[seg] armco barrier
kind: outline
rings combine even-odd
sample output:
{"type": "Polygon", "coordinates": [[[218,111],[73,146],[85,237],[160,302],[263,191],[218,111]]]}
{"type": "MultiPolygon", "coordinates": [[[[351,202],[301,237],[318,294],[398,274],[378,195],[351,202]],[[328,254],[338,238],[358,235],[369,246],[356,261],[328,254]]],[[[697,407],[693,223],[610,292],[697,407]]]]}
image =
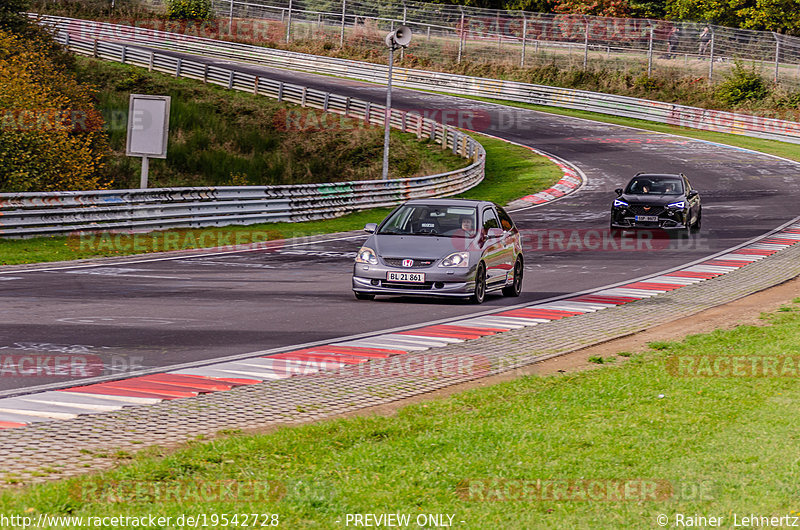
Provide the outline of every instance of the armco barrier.
{"type": "MultiPolygon", "coordinates": [[[[194,227],[304,220],[328,218],[363,209],[396,205],[411,198],[448,196],[462,192],[478,184],[484,177],[485,151],[480,144],[464,133],[419,115],[392,110],[390,120],[391,126],[432,140],[473,162],[468,167],[445,173],[414,178],[277,186],[178,188],[69,192],[0,194],[0,237],[29,237],[81,231],[105,230],[160,229],[174,227],[194,227]]],[[[213,66],[113,43],[79,40],[62,34],[63,42],[78,53],[139,66],[183,77],[187,77],[308,107],[313,107],[383,127],[386,107],[360,100],[277,81],[230,69],[213,66]]]]}
{"type": "MultiPolygon", "coordinates": [[[[699,129],[795,143],[800,143],[800,123],[792,121],[712,110],[622,96],[509,81],[395,67],[393,81],[396,86],[421,89],[429,89],[456,94],[477,96],[556,107],[590,111],[609,115],[628,117],[699,129]]],[[[352,78],[385,84],[388,68],[384,65],[293,52],[174,33],[114,24],[57,17],[44,17],[43,22],[56,27],[62,35],[72,38],[113,40],[219,58],[242,60],[263,65],[352,78]]]]}

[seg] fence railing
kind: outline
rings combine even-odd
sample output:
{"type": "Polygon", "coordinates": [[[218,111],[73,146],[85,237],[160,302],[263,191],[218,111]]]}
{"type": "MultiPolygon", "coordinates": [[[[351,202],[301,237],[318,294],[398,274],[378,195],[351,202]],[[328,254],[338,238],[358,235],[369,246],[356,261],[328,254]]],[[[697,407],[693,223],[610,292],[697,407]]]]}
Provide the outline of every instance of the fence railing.
{"type": "MultiPolygon", "coordinates": [[[[724,70],[724,63],[739,59],[756,64],[768,77],[795,84],[800,83],[800,38],[771,32],[731,28],[710,24],[649,19],[617,18],[570,14],[552,14],[446,5],[408,0],[381,2],[369,0],[212,0],[216,15],[227,20],[232,27],[237,20],[261,19],[277,22],[276,28],[263,34],[276,40],[309,39],[327,39],[342,45],[347,41],[369,46],[369,33],[381,34],[399,24],[409,25],[427,43],[413,52],[416,56],[459,63],[467,59],[525,66],[539,62],[586,66],[590,62],[607,61],[646,69],[680,67],[714,78],[715,69],[724,70]]],[[[376,49],[381,49],[382,39],[372,40],[376,49]]]]}
{"type": "MultiPolygon", "coordinates": [[[[276,186],[177,188],[40,193],[0,193],[0,237],[29,237],[70,232],[104,230],[158,229],[305,220],[328,218],[363,209],[395,205],[412,198],[448,196],[462,192],[478,184],[484,177],[485,151],[479,143],[463,132],[422,116],[392,109],[390,126],[435,142],[472,162],[467,167],[441,174],[413,178],[276,186]]],[[[76,53],[120,62],[273,98],[282,101],[335,113],[376,126],[383,126],[386,113],[385,107],[361,100],[274,80],[228,68],[209,65],[115,43],[79,39],[61,31],[58,38],[76,53]]]]}
{"type": "MultiPolygon", "coordinates": [[[[517,82],[395,67],[393,81],[394,85],[410,88],[435,90],[455,94],[477,96],[556,107],[590,111],[610,115],[634,118],[704,130],[729,133],[800,144],[800,123],[768,117],[717,111],[636,98],[517,82]]],[[[64,33],[85,39],[100,38],[135,43],[218,58],[242,60],[263,65],[352,78],[385,84],[388,70],[386,65],[312,55],[189,35],[138,28],[123,25],[50,17],[45,20],[64,33]]]]}

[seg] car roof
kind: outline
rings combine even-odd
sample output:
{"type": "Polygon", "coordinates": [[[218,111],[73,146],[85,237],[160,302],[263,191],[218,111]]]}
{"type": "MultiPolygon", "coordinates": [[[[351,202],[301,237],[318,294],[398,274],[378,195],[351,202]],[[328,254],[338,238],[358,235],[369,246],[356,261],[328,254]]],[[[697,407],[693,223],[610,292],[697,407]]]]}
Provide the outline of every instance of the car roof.
{"type": "Polygon", "coordinates": [[[431,198],[433,199],[413,199],[404,204],[413,205],[424,205],[447,206],[469,206],[474,207],[482,205],[493,205],[493,203],[489,201],[483,201],[479,200],[467,199],[431,198]]]}
{"type": "Polygon", "coordinates": [[[637,173],[631,180],[642,177],[647,178],[680,178],[684,175],[680,173],[665,174],[667,173],[637,173]]]}

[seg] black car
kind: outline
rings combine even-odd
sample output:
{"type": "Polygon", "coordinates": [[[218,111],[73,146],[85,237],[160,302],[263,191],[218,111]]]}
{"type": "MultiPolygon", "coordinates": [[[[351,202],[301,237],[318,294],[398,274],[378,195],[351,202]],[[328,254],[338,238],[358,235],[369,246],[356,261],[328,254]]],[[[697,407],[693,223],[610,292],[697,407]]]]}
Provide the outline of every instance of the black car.
{"type": "Polygon", "coordinates": [[[682,174],[652,174],[638,173],[631,180],[625,189],[616,189],[617,197],[612,204],[610,225],[612,229],[641,228],[658,228],[665,229],[696,230],[700,228],[702,215],[700,194],[693,189],[687,177],[682,174]]]}

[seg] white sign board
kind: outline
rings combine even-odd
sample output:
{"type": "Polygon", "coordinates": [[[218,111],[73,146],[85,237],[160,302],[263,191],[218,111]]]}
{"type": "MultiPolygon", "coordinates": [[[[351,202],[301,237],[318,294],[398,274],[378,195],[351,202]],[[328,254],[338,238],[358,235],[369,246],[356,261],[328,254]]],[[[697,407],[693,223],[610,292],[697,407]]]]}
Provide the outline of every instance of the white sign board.
{"type": "Polygon", "coordinates": [[[127,141],[126,152],[127,156],[133,156],[155,158],[166,158],[167,148],[170,102],[170,96],[159,96],[132,94],[130,95],[127,131],[127,141]]]}

